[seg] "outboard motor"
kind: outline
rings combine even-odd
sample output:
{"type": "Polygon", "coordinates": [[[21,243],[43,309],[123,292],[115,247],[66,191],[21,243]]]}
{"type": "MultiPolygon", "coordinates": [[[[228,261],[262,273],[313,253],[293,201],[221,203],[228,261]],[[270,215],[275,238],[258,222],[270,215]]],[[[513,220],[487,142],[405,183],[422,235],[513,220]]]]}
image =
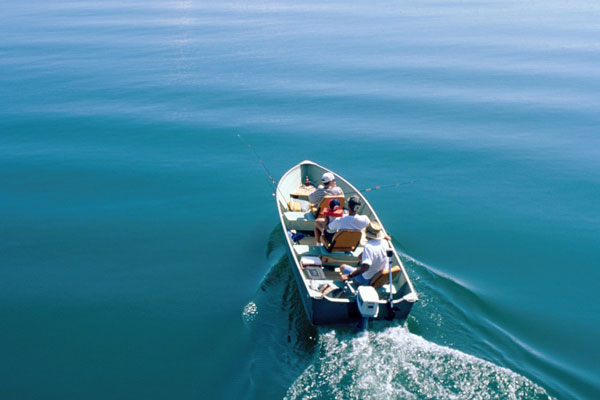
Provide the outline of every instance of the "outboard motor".
{"type": "Polygon", "coordinates": [[[379,297],[375,289],[371,286],[359,286],[357,292],[356,299],[359,311],[363,318],[359,326],[361,329],[365,329],[368,324],[368,319],[377,317],[379,309],[379,297]]]}
{"type": "Polygon", "coordinates": [[[358,305],[358,310],[363,317],[364,318],[375,318],[379,312],[379,296],[377,292],[373,286],[358,286],[358,292],[356,296],[356,302],[358,305]]]}
{"type": "Polygon", "coordinates": [[[357,292],[357,300],[358,308],[361,314],[365,318],[376,318],[379,310],[379,297],[375,289],[371,286],[359,286],[357,292]]]}

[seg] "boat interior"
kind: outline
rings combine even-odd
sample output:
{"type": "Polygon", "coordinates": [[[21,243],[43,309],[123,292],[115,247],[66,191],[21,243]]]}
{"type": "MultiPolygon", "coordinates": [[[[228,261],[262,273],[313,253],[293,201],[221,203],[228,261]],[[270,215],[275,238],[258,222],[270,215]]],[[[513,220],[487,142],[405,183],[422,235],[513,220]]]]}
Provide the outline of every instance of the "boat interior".
{"type": "MultiPolygon", "coordinates": [[[[278,204],[282,217],[282,222],[292,244],[292,251],[312,298],[325,298],[331,301],[342,302],[355,301],[357,284],[353,282],[344,282],[341,278],[340,267],[343,263],[357,268],[366,240],[364,231],[338,231],[329,242],[324,238],[320,244],[316,242],[314,232],[315,221],[322,209],[326,207],[331,198],[338,198],[343,207],[347,198],[356,193],[363,202],[357,214],[368,216],[371,221],[379,221],[368,203],[359,191],[342,178],[336,175],[336,183],[344,192],[344,196],[328,196],[318,205],[309,203],[308,196],[321,181],[322,174],[328,171],[315,164],[310,163],[300,165],[286,174],[279,183],[277,191],[278,204]]],[[[408,283],[405,271],[400,260],[392,247],[391,241],[385,239],[392,268],[392,285],[389,284],[389,269],[380,272],[371,279],[370,286],[375,287],[381,303],[389,299],[391,290],[393,299],[399,299],[411,292],[411,287],[408,283]]],[[[349,213],[344,209],[344,216],[349,213]]]]}

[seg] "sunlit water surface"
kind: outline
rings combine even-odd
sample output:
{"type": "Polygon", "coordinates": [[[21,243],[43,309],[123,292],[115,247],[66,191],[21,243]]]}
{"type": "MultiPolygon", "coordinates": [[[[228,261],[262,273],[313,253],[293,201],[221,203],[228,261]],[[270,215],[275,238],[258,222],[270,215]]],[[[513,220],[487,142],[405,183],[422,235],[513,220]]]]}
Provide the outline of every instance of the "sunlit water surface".
{"type": "Polygon", "coordinates": [[[598,299],[600,231],[600,5],[590,1],[334,1],[314,1],[106,1],[0,2],[0,321],[0,399],[105,398],[524,399],[600,399],[600,307],[598,299]],[[415,182],[367,194],[402,255],[420,297],[406,325],[375,324],[362,335],[351,328],[314,328],[306,320],[285,253],[270,183],[255,154],[237,139],[240,133],[276,178],[299,161],[309,158],[338,172],[359,188],[415,182]]]}

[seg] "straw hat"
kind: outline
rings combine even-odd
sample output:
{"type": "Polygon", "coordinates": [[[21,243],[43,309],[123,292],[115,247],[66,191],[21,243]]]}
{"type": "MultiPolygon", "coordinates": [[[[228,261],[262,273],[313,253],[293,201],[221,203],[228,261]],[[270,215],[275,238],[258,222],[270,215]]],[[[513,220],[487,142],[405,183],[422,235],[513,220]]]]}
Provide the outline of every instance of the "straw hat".
{"type": "Polygon", "coordinates": [[[365,236],[369,239],[381,239],[385,237],[385,235],[381,226],[378,222],[373,221],[373,222],[368,223],[370,224],[366,227],[365,236]]]}

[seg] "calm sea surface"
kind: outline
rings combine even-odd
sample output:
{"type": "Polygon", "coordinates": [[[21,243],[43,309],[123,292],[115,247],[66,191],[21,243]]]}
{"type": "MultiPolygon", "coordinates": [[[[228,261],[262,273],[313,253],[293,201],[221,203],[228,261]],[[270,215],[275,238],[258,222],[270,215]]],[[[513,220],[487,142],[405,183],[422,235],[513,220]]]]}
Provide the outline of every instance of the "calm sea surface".
{"type": "Polygon", "coordinates": [[[600,40],[600,3],[586,0],[410,1],[2,1],[0,23],[0,399],[332,399],[600,399],[600,40]],[[405,326],[377,324],[364,335],[349,329],[312,328],[305,318],[285,253],[270,183],[255,155],[237,137],[238,132],[252,145],[276,179],[299,161],[309,158],[344,176],[359,188],[413,181],[414,183],[368,193],[368,197],[403,256],[420,298],[405,326]]]}

